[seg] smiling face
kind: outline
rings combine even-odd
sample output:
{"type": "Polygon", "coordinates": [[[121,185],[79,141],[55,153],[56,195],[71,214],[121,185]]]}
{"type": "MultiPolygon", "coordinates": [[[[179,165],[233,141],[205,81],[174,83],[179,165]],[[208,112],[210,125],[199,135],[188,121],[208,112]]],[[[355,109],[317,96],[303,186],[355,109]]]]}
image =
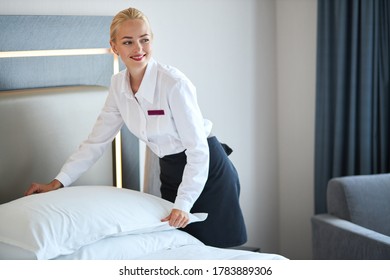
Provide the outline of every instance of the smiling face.
{"type": "Polygon", "coordinates": [[[114,52],[118,54],[130,72],[135,72],[144,71],[152,55],[152,34],[148,24],[144,20],[140,19],[128,19],[121,24],[118,28],[116,32],[115,39],[110,41],[111,46],[114,52]]]}

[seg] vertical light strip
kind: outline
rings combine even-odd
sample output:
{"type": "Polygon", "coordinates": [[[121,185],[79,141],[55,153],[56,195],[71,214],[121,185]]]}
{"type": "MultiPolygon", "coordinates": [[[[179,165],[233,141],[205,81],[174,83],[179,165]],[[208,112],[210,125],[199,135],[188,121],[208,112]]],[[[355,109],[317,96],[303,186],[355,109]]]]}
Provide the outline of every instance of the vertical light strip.
{"type": "MultiPolygon", "coordinates": [[[[121,135],[121,131],[119,131],[115,138],[115,166],[116,186],[118,188],[122,188],[122,156],[121,151],[122,153],[121,135]]],[[[119,60],[118,56],[114,52],[113,57],[113,73],[115,74],[119,73],[119,60]]]]}
{"type": "Polygon", "coordinates": [[[145,191],[145,178],[147,170],[146,167],[146,145],[143,141],[139,140],[139,165],[140,187],[140,191],[143,192],[145,191]]]}

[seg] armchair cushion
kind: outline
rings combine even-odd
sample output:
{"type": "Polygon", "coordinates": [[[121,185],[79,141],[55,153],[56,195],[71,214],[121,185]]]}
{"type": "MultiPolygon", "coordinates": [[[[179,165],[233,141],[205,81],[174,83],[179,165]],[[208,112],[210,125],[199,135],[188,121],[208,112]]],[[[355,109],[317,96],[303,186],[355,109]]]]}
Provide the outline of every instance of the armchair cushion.
{"type": "Polygon", "coordinates": [[[390,237],[347,221],[328,214],[319,214],[311,218],[313,234],[313,259],[329,259],[336,260],[340,259],[357,260],[361,260],[390,259],[390,237]]]}

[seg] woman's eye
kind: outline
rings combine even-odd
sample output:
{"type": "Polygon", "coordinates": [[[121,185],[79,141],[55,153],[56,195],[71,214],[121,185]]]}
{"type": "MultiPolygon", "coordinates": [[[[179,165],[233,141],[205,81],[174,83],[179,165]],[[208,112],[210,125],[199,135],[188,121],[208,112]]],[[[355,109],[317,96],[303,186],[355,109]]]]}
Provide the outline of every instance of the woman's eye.
{"type": "Polygon", "coordinates": [[[145,38],[140,41],[143,43],[148,43],[150,40],[147,38],[145,38]]]}
{"type": "Polygon", "coordinates": [[[125,45],[129,45],[133,43],[130,41],[124,41],[123,44],[125,45]]]}

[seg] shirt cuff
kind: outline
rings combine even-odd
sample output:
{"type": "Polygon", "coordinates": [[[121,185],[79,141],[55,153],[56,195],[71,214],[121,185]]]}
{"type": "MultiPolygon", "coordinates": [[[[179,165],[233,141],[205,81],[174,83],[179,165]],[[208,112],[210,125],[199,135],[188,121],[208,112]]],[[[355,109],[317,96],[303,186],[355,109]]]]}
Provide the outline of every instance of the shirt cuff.
{"type": "Polygon", "coordinates": [[[181,199],[177,197],[173,206],[174,209],[178,209],[185,212],[190,213],[191,207],[192,209],[193,204],[185,200],[181,199]]]}
{"type": "Polygon", "coordinates": [[[61,182],[64,187],[67,187],[68,186],[72,183],[72,179],[65,173],[63,172],[61,172],[54,178],[61,182]]]}

